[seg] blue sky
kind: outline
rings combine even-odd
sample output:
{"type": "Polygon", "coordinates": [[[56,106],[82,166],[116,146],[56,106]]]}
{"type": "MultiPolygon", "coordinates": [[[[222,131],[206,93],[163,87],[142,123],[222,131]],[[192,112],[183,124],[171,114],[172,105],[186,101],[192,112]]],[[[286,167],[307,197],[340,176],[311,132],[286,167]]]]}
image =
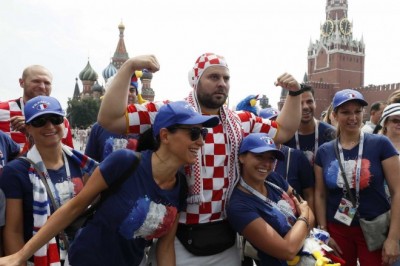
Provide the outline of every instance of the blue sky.
{"type": "MultiPolygon", "coordinates": [[[[197,57],[204,52],[215,52],[226,57],[231,73],[230,104],[234,104],[249,94],[266,94],[274,107],[279,99],[280,89],[273,86],[275,78],[283,72],[289,72],[301,81],[307,69],[307,49],[310,42],[320,38],[320,25],[325,19],[325,0],[309,0],[305,1],[291,0],[268,1],[206,0],[199,1],[183,0],[112,1],[38,0],[1,0],[0,5],[0,72],[2,77],[0,87],[0,101],[22,96],[22,91],[17,82],[25,66],[33,64],[42,64],[54,74],[53,96],[57,97],[66,108],[67,97],[72,97],[76,78],[89,60],[99,77],[114,53],[118,40],[118,26],[122,19],[125,26],[125,43],[130,56],[145,54],[156,54],[162,69],[154,75],[152,86],[156,92],[156,100],[178,100],[186,96],[190,90],[186,75],[197,57]]],[[[366,47],[365,72],[365,84],[382,84],[400,82],[399,20],[400,2],[393,0],[367,1],[362,0],[349,0],[348,18],[353,22],[353,38],[359,40],[363,37],[366,47]]]]}

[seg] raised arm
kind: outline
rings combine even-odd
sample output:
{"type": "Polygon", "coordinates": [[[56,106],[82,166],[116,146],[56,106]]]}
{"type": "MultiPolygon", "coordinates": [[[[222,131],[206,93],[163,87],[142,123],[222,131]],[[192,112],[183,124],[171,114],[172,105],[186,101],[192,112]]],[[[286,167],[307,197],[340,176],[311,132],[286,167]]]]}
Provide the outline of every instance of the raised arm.
{"type": "Polygon", "coordinates": [[[97,168],[80,193],[75,197],[59,208],[48,220],[38,233],[36,234],[16,253],[7,257],[0,258],[0,266],[14,266],[25,265],[26,261],[41,247],[47,243],[53,237],[65,228],[81,214],[91,203],[99,193],[107,188],[107,185],[98,168],[97,168]]]}
{"type": "MultiPolygon", "coordinates": [[[[277,135],[274,139],[275,143],[283,143],[287,141],[292,138],[298,128],[300,124],[301,116],[301,96],[292,96],[288,95],[280,113],[276,120],[279,125],[279,130],[277,135]]],[[[296,91],[300,90],[300,84],[289,74],[285,73],[278,77],[275,85],[286,89],[290,91],[296,91]]]]}
{"type": "Polygon", "coordinates": [[[98,116],[98,123],[109,131],[121,134],[126,133],[127,125],[126,116],[125,116],[128,99],[128,91],[131,78],[133,74],[136,70],[141,70],[146,69],[151,72],[155,72],[159,70],[159,64],[155,56],[151,55],[142,55],[144,56],[139,56],[128,59],[120,68],[108,87],[101,104],[98,116]]]}

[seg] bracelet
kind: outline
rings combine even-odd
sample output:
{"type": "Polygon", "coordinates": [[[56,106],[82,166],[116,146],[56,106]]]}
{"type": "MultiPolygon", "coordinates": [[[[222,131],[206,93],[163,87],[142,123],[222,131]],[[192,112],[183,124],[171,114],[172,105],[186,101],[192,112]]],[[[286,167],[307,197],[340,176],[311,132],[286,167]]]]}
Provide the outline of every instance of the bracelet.
{"type": "Polygon", "coordinates": [[[303,84],[300,84],[300,89],[296,91],[290,91],[287,93],[291,96],[297,96],[311,89],[311,86],[303,84]]]}
{"type": "Polygon", "coordinates": [[[297,221],[303,221],[306,225],[308,230],[310,226],[309,225],[308,219],[305,217],[300,216],[300,217],[297,218],[297,221]]]}

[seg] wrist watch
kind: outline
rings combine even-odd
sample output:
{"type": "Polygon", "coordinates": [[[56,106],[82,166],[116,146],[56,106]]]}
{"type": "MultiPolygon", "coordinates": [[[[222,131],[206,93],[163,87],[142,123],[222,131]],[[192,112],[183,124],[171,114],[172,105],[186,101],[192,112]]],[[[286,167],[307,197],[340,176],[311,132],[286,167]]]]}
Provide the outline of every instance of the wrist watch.
{"type": "Polygon", "coordinates": [[[297,96],[305,92],[305,91],[309,91],[311,88],[311,86],[304,84],[300,84],[300,89],[296,91],[290,91],[287,93],[291,96],[297,96]]]}

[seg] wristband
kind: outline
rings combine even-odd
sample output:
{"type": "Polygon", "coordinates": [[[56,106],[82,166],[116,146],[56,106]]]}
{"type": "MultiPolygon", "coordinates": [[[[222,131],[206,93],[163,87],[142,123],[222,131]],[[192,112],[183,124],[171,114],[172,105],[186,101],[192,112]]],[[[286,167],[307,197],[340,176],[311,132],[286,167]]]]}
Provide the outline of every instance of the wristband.
{"type": "Polygon", "coordinates": [[[287,93],[291,96],[297,96],[311,89],[311,86],[303,84],[300,84],[300,89],[296,91],[290,91],[287,93]]]}
{"type": "Polygon", "coordinates": [[[297,221],[303,221],[306,225],[308,230],[310,226],[309,225],[308,219],[305,217],[300,216],[300,217],[297,218],[297,221]]]}

